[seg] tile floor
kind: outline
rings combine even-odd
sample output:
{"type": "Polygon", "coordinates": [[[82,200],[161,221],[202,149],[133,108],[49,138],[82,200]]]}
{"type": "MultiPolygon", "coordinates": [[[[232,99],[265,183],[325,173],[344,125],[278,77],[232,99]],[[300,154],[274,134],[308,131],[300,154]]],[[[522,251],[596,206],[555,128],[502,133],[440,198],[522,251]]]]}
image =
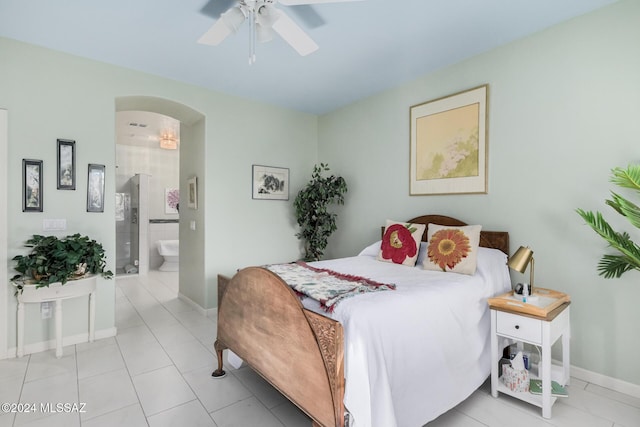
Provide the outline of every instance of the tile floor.
{"type": "MultiPolygon", "coordinates": [[[[0,361],[0,402],[37,402],[38,411],[29,413],[0,413],[0,426],[58,426],[71,427],[125,426],[299,427],[312,425],[308,418],[250,369],[243,367],[237,370],[230,369],[227,377],[217,380],[210,376],[215,362],[212,347],[216,331],[216,320],[200,314],[187,304],[177,298],[177,273],[152,272],[145,278],[134,276],[118,278],[116,282],[116,315],[117,337],[66,347],[62,359],[55,359],[54,350],[0,361]],[[86,404],[81,412],[43,413],[39,404],[48,402],[52,404],[81,402],[86,404]]],[[[527,427],[640,427],[640,399],[625,395],[572,378],[569,398],[560,400],[553,406],[553,419],[543,420],[539,409],[509,397],[491,398],[488,382],[458,406],[430,423],[428,427],[522,426],[527,427]]]]}

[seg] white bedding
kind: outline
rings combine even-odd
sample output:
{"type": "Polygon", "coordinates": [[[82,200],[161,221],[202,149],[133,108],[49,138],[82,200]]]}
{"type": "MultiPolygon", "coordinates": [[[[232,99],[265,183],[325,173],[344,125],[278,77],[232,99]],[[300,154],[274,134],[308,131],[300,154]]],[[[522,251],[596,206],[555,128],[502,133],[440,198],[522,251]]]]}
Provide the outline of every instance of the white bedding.
{"type": "MultiPolygon", "coordinates": [[[[376,261],[379,242],[365,249],[359,256],[311,263],[314,266],[365,277],[381,282],[397,284],[397,290],[360,295],[341,301],[330,316],[343,324],[345,336],[345,405],[356,427],[410,427],[421,426],[463,401],[480,386],[490,373],[490,320],[486,299],[511,289],[506,255],[497,250],[480,248],[478,255],[478,268],[474,276],[423,270],[420,265],[412,267],[376,261]]],[[[313,300],[306,298],[302,303],[308,308],[326,315],[313,300]]]]}

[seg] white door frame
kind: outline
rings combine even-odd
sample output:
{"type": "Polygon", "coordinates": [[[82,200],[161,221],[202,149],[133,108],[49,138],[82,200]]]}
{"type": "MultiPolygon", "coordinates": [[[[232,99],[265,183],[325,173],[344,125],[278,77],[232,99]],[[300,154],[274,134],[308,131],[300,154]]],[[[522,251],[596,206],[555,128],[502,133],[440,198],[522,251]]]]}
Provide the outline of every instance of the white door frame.
{"type": "Polygon", "coordinates": [[[8,111],[5,109],[0,109],[0,170],[4,171],[0,173],[0,359],[7,358],[8,349],[7,345],[8,323],[8,266],[7,247],[8,243],[7,212],[8,201],[7,197],[8,181],[8,111]]]}

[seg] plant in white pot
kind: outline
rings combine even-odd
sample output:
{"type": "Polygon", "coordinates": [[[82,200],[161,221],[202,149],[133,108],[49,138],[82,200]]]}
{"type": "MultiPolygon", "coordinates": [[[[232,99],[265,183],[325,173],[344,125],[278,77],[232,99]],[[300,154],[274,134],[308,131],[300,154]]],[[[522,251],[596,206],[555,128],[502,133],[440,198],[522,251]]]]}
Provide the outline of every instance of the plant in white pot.
{"type": "Polygon", "coordinates": [[[34,284],[36,288],[47,287],[53,283],[60,282],[63,286],[67,281],[83,277],[88,274],[100,274],[105,278],[109,279],[114,276],[110,270],[106,270],[106,260],[104,248],[101,244],[94,240],[76,233],[62,238],[51,236],[33,235],[24,245],[31,249],[27,255],[17,255],[13,259],[16,263],[14,269],[20,273],[10,279],[20,291],[25,284],[34,284]]]}

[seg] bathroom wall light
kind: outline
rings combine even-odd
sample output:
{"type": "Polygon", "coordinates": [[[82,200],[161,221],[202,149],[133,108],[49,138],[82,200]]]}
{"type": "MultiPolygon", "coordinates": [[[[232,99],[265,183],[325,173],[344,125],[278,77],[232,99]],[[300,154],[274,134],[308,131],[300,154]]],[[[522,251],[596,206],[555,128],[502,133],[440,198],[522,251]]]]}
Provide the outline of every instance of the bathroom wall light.
{"type": "Polygon", "coordinates": [[[160,137],[159,141],[160,143],[160,148],[173,150],[177,149],[178,143],[178,139],[173,135],[167,133],[163,133],[160,137]]]}

